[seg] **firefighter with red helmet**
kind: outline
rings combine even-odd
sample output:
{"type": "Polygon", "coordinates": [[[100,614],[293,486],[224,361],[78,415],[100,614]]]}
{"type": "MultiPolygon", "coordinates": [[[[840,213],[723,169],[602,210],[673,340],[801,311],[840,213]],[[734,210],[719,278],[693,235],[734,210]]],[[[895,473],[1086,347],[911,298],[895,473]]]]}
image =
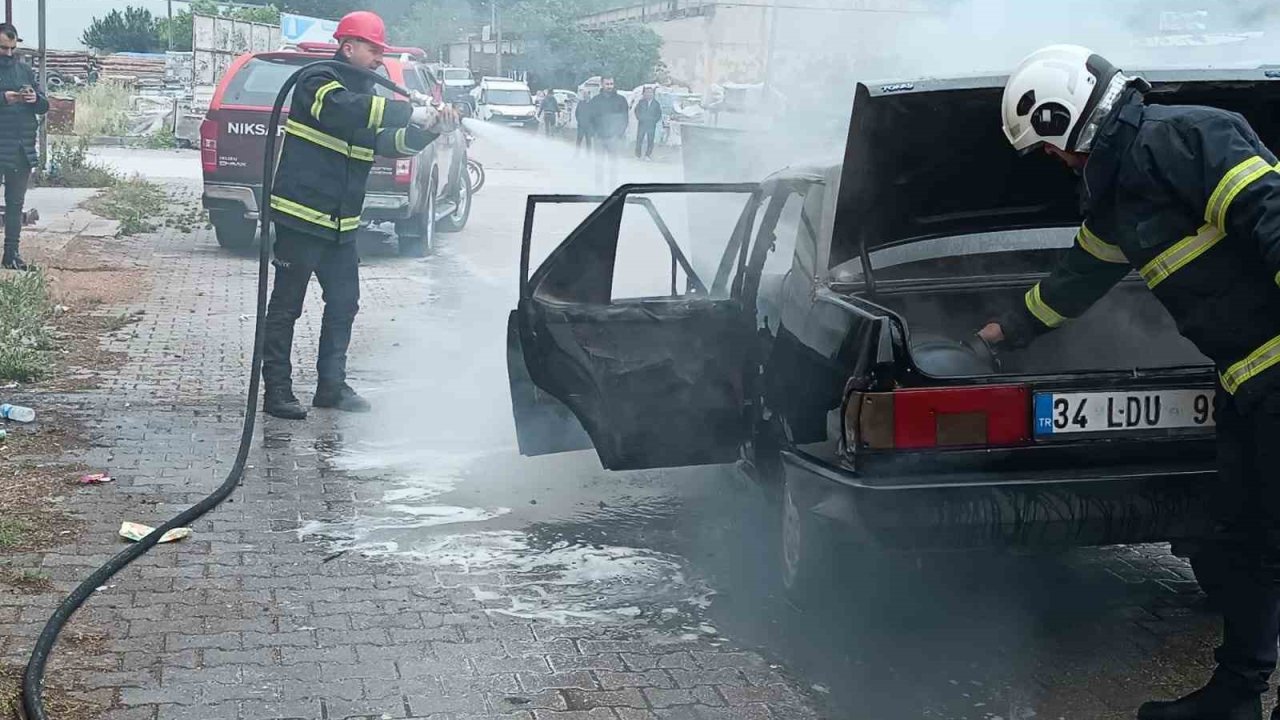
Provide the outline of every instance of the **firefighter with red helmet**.
{"type": "Polygon", "coordinates": [[[284,130],[283,150],[269,200],[274,222],[275,278],[266,316],[263,360],[264,412],[285,419],[304,419],[307,413],[292,392],[291,349],[295,323],[300,315],[310,279],[314,273],[323,291],[324,308],[317,361],[318,382],[312,406],[363,413],[371,406],[346,383],[346,356],[359,298],[358,258],[355,240],[363,206],[367,178],[375,157],[411,157],[420,152],[440,134],[451,131],[457,119],[452,111],[379,96],[367,72],[380,66],[387,47],[385,25],[376,13],[360,11],[343,16],[334,34],[339,46],[334,58],[348,67],[321,65],[304,70],[297,81],[284,130]]]}

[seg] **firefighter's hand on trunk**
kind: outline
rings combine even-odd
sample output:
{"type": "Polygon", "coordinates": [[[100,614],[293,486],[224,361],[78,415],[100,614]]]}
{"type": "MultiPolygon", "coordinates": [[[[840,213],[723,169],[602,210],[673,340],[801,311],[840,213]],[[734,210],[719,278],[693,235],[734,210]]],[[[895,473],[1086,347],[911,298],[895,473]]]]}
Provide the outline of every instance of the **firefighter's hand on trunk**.
{"type": "Polygon", "coordinates": [[[989,323],[980,330],[977,334],[981,339],[989,345],[996,345],[1000,343],[1004,340],[1004,336],[1003,329],[999,323],[989,323]]]}
{"type": "Polygon", "coordinates": [[[433,105],[433,97],[422,92],[412,91],[410,93],[410,100],[413,105],[418,106],[429,106],[433,105]]]}

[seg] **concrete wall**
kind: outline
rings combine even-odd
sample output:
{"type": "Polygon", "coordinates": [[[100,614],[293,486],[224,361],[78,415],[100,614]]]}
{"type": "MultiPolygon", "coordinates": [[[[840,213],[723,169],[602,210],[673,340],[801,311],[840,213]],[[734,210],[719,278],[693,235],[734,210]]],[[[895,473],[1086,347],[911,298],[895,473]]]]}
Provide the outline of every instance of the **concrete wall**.
{"type": "Polygon", "coordinates": [[[655,23],[650,26],[663,38],[662,58],[676,81],[689,84],[696,92],[704,92],[711,83],[736,82],[749,83],[763,80],[768,30],[768,10],[763,8],[717,6],[713,14],[703,17],[694,17],[655,23]]]}

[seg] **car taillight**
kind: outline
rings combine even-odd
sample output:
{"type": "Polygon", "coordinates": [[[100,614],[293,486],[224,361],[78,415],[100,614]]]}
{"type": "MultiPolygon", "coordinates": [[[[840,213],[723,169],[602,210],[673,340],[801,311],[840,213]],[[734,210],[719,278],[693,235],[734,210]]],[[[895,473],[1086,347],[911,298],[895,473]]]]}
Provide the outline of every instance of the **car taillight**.
{"type": "Polygon", "coordinates": [[[396,160],[395,169],[395,183],[399,185],[407,185],[411,183],[413,175],[415,158],[402,158],[396,160]]]}
{"type": "Polygon", "coordinates": [[[200,131],[200,142],[202,167],[205,173],[215,173],[218,168],[218,122],[207,118],[201,122],[200,131]]]}
{"type": "Polygon", "coordinates": [[[846,399],[844,410],[844,430],[846,450],[909,450],[954,447],[988,447],[1021,445],[1030,442],[1030,389],[1022,385],[990,385],[952,388],[902,389],[891,392],[873,393],[851,392],[846,399]]]}

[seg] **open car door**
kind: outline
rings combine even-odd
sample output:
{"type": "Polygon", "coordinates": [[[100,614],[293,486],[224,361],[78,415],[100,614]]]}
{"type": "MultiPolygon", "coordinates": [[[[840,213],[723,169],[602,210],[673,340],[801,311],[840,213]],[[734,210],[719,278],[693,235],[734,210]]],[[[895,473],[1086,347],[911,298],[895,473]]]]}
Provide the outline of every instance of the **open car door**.
{"type": "Polygon", "coordinates": [[[754,283],[744,281],[748,243],[761,193],[758,184],[702,185],[627,185],[607,197],[548,195],[528,198],[522,246],[520,300],[508,324],[508,362],[514,415],[521,454],[536,455],[595,447],[604,468],[618,470],[720,463],[734,460],[746,432],[747,383],[752,366],[755,323],[754,283]],[[529,270],[532,229],[538,206],[565,203],[601,203],[530,275],[529,270]]]}

